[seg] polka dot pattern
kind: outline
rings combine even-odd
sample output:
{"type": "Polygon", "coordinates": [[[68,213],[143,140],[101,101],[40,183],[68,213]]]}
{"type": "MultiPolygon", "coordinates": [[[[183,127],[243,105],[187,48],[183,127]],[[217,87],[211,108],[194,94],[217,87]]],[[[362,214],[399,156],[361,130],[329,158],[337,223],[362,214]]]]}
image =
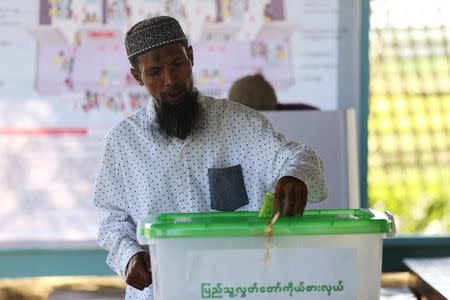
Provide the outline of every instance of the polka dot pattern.
{"type": "MultiPolygon", "coordinates": [[[[122,277],[128,261],[136,252],[148,249],[136,243],[136,222],[150,214],[177,212],[210,211],[208,168],[220,168],[241,165],[249,203],[238,210],[259,210],[264,194],[274,188],[278,179],[284,176],[293,176],[305,182],[308,188],[308,201],[320,201],[326,198],[327,192],[322,162],[313,150],[296,142],[287,142],[283,135],[276,132],[263,115],[238,103],[204,96],[199,94],[200,120],[196,130],[184,140],[168,137],[160,133],[155,117],[155,110],[152,99],[146,108],[141,109],[112,128],[105,138],[103,156],[95,186],[94,203],[99,212],[99,244],[109,252],[107,259],[107,264],[122,277]]],[[[152,299],[151,287],[141,291],[128,287],[126,299],[152,299]]]]}

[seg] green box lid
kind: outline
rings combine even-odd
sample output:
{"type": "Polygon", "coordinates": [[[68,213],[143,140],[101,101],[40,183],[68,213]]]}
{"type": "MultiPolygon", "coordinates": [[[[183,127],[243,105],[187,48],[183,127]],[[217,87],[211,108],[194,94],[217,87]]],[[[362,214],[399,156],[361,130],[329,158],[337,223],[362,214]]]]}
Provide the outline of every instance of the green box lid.
{"type": "MultiPolygon", "coordinates": [[[[271,218],[258,218],[258,212],[244,211],[237,212],[213,212],[179,213],[162,214],[157,216],[150,216],[146,219],[139,222],[137,233],[139,241],[147,241],[151,239],[191,237],[223,237],[264,236],[266,227],[271,218]]],[[[306,210],[303,216],[295,217],[281,217],[273,226],[272,236],[307,235],[367,234],[372,233],[395,234],[395,225],[392,216],[369,209],[338,209],[336,210],[306,210]]]]}

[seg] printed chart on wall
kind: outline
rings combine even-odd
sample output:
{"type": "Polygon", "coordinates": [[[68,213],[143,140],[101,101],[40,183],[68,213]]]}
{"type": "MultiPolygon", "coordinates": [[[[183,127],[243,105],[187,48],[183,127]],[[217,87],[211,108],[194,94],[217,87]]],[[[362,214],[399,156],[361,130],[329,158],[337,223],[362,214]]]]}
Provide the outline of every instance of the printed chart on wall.
{"type": "Polygon", "coordinates": [[[131,77],[123,44],[124,34],[136,21],[158,15],[171,15],[179,20],[193,46],[195,59],[194,74],[196,87],[205,94],[224,98],[233,81],[245,75],[261,73],[275,86],[280,103],[300,102],[309,103],[324,109],[336,109],[337,98],[338,34],[346,31],[339,27],[339,1],[304,0],[38,0],[28,1],[0,1],[0,134],[0,192],[3,196],[0,211],[0,242],[91,241],[96,240],[96,218],[91,204],[93,184],[101,154],[102,140],[108,128],[146,104],[149,96],[131,77]]]}

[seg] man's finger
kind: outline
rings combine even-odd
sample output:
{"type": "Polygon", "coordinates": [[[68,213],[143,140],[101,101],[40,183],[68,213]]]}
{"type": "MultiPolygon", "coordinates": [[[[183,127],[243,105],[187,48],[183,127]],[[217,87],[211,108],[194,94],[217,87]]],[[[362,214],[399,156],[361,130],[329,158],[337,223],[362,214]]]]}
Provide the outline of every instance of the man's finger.
{"type": "Polygon", "coordinates": [[[147,252],[145,256],[143,256],[143,257],[147,270],[151,270],[150,256],[147,252]]]}
{"type": "Polygon", "coordinates": [[[296,200],[293,211],[293,215],[297,216],[298,215],[302,215],[306,205],[306,199],[305,199],[302,187],[298,185],[296,185],[296,200]]]}
{"type": "Polygon", "coordinates": [[[290,216],[292,213],[293,206],[295,199],[295,189],[293,184],[288,183],[284,185],[284,201],[283,216],[290,216]]]}
{"type": "Polygon", "coordinates": [[[128,284],[135,288],[142,291],[143,290],[147,287],[143,286],[145,285],[139,284],[135,283],[137,284],[128,284]]]}
{"type": "Polygon", "coordinates": [[[147,287],[151,284],[152,280],[151,274],[148,268],[148,264],[143,260],[141,264],[139,264],[137,270],[136,269],[136,274],[139,278],[139,280],[143,285],[147,287]]]}
{"type": "Polygon", "coordinates": [[[135,274],[137,273],[131,272],[130,272],[126,279],[126,283],[131,286],[137,289],[142,290],[145,288],[145,285],[139,277],[140,276],[135,274]]]}
{"type": "Polygon", "coordinates": [[[282,205],[283,193],[284,193],[283,189],[283,185],[278,182],[276,185],[275,192],[275,200],[274,205],[275,203],[275,208],[276,212],[278,212],[282,213],[282,205]]]}
{"type": "Polygon", "coordinates": [[[302,204],[301,209],[299,213],[300,215],[304,215],[303,214],[307,204],[308,196],[308,190],[305,184],[304,186],[304,183],[301,189],[301,193],[302,197],[301,196],[302,202],[302,204]]]}
{"type": "Polygon", "coordinates": [[[292,215],[295,216],[299,215],[304,205],[304,200],[303,202],[301,187],[300,188],[297,184],[295,187],[295,199],[294,208],[292,212],[292,215]]]}

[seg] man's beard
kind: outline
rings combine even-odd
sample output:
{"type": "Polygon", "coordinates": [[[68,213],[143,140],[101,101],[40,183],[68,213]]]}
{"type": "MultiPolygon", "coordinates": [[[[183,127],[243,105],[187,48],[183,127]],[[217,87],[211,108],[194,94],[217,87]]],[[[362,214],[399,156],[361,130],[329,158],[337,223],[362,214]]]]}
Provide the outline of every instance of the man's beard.
{"type": "Polygon", "coordinates": [[[199,112],[197,97],[198,93],[191,88],[185,95],[180,103],[174,104],[170,104],[166,99],[164,93],[162,93],[160,102],[156,112],[157,120],[161,130],[169,137],[177,137],[181,139],[186,139],[187,137],[195,127],[198,116],[198,110],[199,112]]]}

